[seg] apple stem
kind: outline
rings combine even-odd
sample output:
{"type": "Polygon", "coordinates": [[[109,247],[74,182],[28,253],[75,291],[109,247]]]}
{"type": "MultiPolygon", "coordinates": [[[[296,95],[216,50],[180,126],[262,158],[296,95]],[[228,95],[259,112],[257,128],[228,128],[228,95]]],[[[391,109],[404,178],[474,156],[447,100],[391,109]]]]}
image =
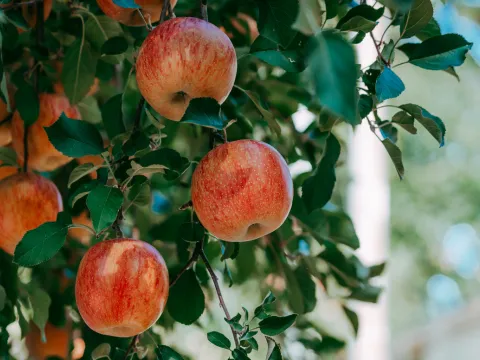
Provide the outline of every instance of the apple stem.
{"type": "Polygon", "coordinates": [[[170,0],[164,0],[164,1],[163,5],[159,22],[162,23],[164,22],[167,14],[168,11],[171,16],[172,12],[171,8],[172,9],[171,5],[170,0]]]}
{"type": "Polygon", "coordinates": [[[127,349],[126,354],[124,358],[124,360],[126,360],[131,352],[135,348],[139,338],[140,334],[133,336],[131,343],[127,349]]]}
{"type": "Polygon", "coordinates": [[[201,17],[203,20],[208,21],[208,8],[207,4],[208,0],[200,0],[200,5],[201,17]]]}

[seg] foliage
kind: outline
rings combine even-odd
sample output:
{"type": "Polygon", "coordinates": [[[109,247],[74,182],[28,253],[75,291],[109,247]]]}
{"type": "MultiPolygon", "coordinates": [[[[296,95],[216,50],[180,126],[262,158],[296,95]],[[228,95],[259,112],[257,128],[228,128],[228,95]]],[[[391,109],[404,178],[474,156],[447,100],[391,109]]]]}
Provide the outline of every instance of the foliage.
{"type": "MultiPolygon", "coordinates": [[[[346,305],[352,300],[375,302],[382,291],[370,283],[372,278],[380,275],[383,265],[368,269],[353,253],[360,245],[351,221],[342,208],[331,200],[335,188],[337,167],[345,146],[339,128],[367,123],[385,147],[400,177],[404,176],[397,126],[415,135],[418,122],[443,146],[446,131],[443,121],[418,104],[401,104],[392,119],[381,119],[378,110],[383,102],[408,91],[394,68],[408,64],[430,70],[443,70],[455,74],[454,68],[462,64],[472,44],[459,35],[436,32],[430,0],[394,1],[392,6],[351,6],[344,1],[257,0],[253,1],[211,0],[208,4],[209,20],[226,31],[238,52],[238,72],[234,89],[223,105],[210,98],[193,100],[179,124],[162,118],[142,98],[135,81],[135,59],[149,29],[124,26],[102,14],[95,1],[54,2],[54,10],[44,25],[44,42],[36,42],[37,28],[30,29],[18,6],[4,7],[0,28],[2,36],[2,98],[8,102],[9,96],[5,81],[16,87],[15,106],[28,126],[34,124],[39,114],[38,92],[50,92],[60,82],[68,99],[82,111],[82,122],[63,115],[46,132],[51,143],[63,154],[76,159],[89,155],[98,155],[102,165],[71,163],[46,175],[60,187],[65,209],[55,220],[26,233],[12,258],[0,250],[0,357],[9,352],[7,325],[18,321],[24,337],[32,321],[43,331],[46,322],[82,330],[86,345],[85,358],[101,355],[119,359],[146,349],[149,356],[161,359],[185,359],[182,350],[165,345],[155,328],[171,331],[177,323],[205,329],[202,314],[219,311],[213,289],[219,296],[231,334],[219,332],[222,326],[205,332],[205,340],[225,350],[225,359],[248,359],[267,342],[267,360],[282,359],[283,333],[293,326],[298,330],[290,335],[320,356],[343,347],[346,339],[337,339],[306,315],[314,311],[322,311],[317,294],[327,294],[338,301],[356,333],[359,319],[346,305]],[[189,189],[195,164],[214,146],[228,139],[253,138],[271,143],[290,164],[302,159],[312,164],[312,170],[294,178],[295,196],[290,216],[277,231],[251,243],[227,244],[209,235],[191,212],[189,189]],[[120,233],[137,236],[158,248],[168,263],[172,284],[166,310],[156,325],[131,348],[123,341],[94,334],[78,317],[73,293],[74,277],[86,246],[67,235],[69,229],[80,226],[71,220],[88,209],[91,221],[92,244],[120,233]],[[219,292],[217,274],[223,270],[221,288],[243,286],[247,279],[255,282],[265,297],[255,309],[229,309],[237,314],[231,318],[219,292]],[[364,70],[358,67],[355,48],[367,35],[372,37],[379,57],[364,70]],[[315,121],[302,132],[296,129],[292,116],[302,104],[315,115],[315,121]],[[378,42],[372,32],[389,13],[392,41],[384,43],[385,32],[378,42]],[[244,15],[258,25],[259,37],[244,15]],[[398,53],[406,54],[406,62],[395,61],[398,53]],[[91,95],[97,77],[100,91],[91,95]],[[284,286],[275,286],[273,279],[282,279],[284,286]],[[64,62],[60,72],[56,70],[57,61],[64,62]],[[16,26],[25,30],[19,35],[16,26]]],[[[199,1],[179,0],[174,10],[177,17],[199,15],[199,1]]],[[[12,164],[11,150],[1,149],[0,160],[12,164]]],[[[121,7],[136,8],[134,1],[114,1],[121,7]]]]}

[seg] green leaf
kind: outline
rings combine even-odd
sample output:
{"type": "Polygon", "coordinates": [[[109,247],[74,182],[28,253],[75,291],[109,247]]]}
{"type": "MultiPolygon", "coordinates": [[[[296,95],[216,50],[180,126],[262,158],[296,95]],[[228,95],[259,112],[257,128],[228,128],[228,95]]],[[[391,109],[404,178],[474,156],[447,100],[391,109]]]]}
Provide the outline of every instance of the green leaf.
{"type": "Polygon", "coordinates": [[[416,134],[417,130],[414,124],[414,117],[405,111],[398,111],[392,118],[392,122],[399,125],[407,131],[412,134],[416,134]]]}
{"type": "Polygon", "coordinates": [[[444,144],[444,139],[446,131],[445,125],[441,119],[435,116],[430,113],[425,109],[417,105],[413,104],[405,104],[400,106],[400,107],[424,126],[427,131],[438,141],[441,148],[444,144]]]}
{"type": "Polygon", "coordinates": [[[353,290],[349,297],[360,301],[373,303],[377,303],[380,295],[382,291],[382,288],[375,286],[374,286],[367,284],[361,288],[357,288],[353,290]]]}
{"type": "Polygon", "coordinates": [[[270,40],[285,47],[287,47],[294,38],[296,33],[292,28],[297,16],[299,8],[298,0],[255,0],[259,8],[260,16],[258,23],[259,30],[261,35],[270,40]]]}
{"type": "Polygon", "coordinates": [[[184,358],[170,347],[163,345],[159,345],[155,350],[155,354],[157,355],[158,359],[159,360],[184,360],[184,358]]]}
{"type": "Polygon", "coordinates": [[[259,322],[260,331],[264,334],[270,336],[274,336],[278,335],[282,333],[291,326],[292,326],[295,321],[297,317],[297,314],[293,314],[286,316],[282,317],[274,316],[269,317],[259,322]]]}
{"type": "Polygon", "coordinates": [[[87,175],[96,170],[97,167],[94,164],[90,163],[86,163],[78,166],[74,169],[72,171],[70,174],[68,182],[68,188],[70,188],[72,184],[87,175]]]}
{"type": "Polygon", "coordinates": [[[356,313],[345,306],[343,306],[344,311],[350,322],[351,323],[354,330],[356,336],[358,333],[359,325],[359,321],[358,317],[356,313]]]}
{"type": "MultiPolygon", "coordinates": [[[[106,16],[95,16],[90,13],[88,19],[85,24],[85,31],[86,37],[96,52],[100,53],[105,42],[114,37],[123,36],[124,34],[123,30],[118,22],[106,16]]],[[[102,61],[113,64],[119,64],[124,58],[124,54],[120,55],[110,55],[102,56],[102,61]]]]}
{"type": "Polygon", "coordinates": [[[282,268],[285,278],[287,286],[288,291],[287,292],[288,300],[290,307],[294,312],[302,314],[305,313],[305,305],[302,292],[300,286],[294,273],[288,264],[282,263],[282,268]]]}
{"type": "Polygon", "coordinates": [[[315,37],[315,48],[310,58],[310,64],[311,72],[315,85],[316,92],[321,105],[326,107],[334,113],[340,116],[350,124],[355,125],[359,123],[357,117],[357,99],[356,86],[357,70],[354,51],[351,44],[343,38],[341,34],[330,31],[324,31],[315,37]],[[337,60],[342,58],[342,62],[337,60]],[[338,81],[341,77],[342,81],[338,81]]]}
{"type": "Polygon", "coordinates": [[[139,159],[139,164],[144,167],[148,167],[154,165],[160,165],[166,167],[165,174],[165,178],[170,181],[174,180],[183,174],[190,165],[190,161],[186,158],[181,156],[178,152],[172,149],[168,148],[163,148],[150,152],[139,159]]]}
{"type": "Polygon", "coordinates": [[[376,95],[379,102],[398,97],[405,89],[405,86],[400,78],[388,67],[384,67],[383,71],[381,73],[378,77],[376,81],[376,95]]]}
{"type": "Polygon", "coordinates": [[[268,347],[267,353],[266,360],[280,360],[284,359],[282,357],[281,350],[279,346],[275,341],[275,340],[267,336],[266,338],[268,347]]]}
{"type": "Polygon", "coordinates": [[[46,342],[45,327],[47,323],[49,315],[49,309],[51,302],[50,295],[49,297],[48,293],[41,289],[36,287],[29,290],[29,297],[30,303],[32,307],[33,313],[33,322],[37,325],[41,332],[42,342],[46,342]]]}
{"type": "Polygon", "coordinates": [[[369,268],[369,278],[373,278],[379,276],[384,272],[386,265],[386,264],[384,261],[383,263],[377,264],[370,267],[369,268]]]}
{"type": "Polygon", "coordinates": [[[137,116],[137,109],[142,97],[139,91],[136,79],[136,75],[135,71],[131,71],[128,77],[127,81],[122,97],[122,111],[123,121],[125,125],[126,129],[130,129],[134,126],[135,120],[137,116]]]}
{"type": "Polygon", "coordinates": [[[90,214],[94,228],[97,233],[113,224],[122,206],[124,198],[122,192],[117,188],[101,185],[93,189],[87,197],[87,206],[90,211],[90,214]]]}
{"type": "Polygon", "coordinates": [[[368,95],[363,94],[359,96],[358,109],[359,114],[361,119],[365,118],[372,111],[373,107],[373,101],[372,97],[368,95]]]}
{"type": "Polygon", "coordinates": [[[242,89],[238,86],[234,86],[238,89],[246,94],[254,104],[260,113],[263,118],[269,125],[271,129],[275,131],[275,132],[279,137],[281,134],[281,129],[274,116],[268,109],[268,107],[257,94],[251,91],[242,89]]]}
{"type": "Polygon", "coordinates": [[[131,134],[127,141],[123,145],[123,151],[126,156],[133,156],[138,152],[143,150],[149,148],[150,144],[150,138],[142,131],[136,131],[131,134]]]}
{"type": "Polygon", "coordinates": [[[128,43],[124,37],[120,36],[116,36],[109,39],[102,45],[101,50],[101,54],[104,55],[118,55],[124,53],[128,48],[128,43]]]}
{"type": "Polygon", "coordinates": [[[90,44],[82,39],[78,39],[66,50],[61,76],[61,80],[64,87],[65,94],[73,105],[78,104],[87,94],[94,83],[95,75],[95,71],[98,59],[98,54],[91,48],[90,44]]]}
{"type": "Polygon", "coordinates": [[[133,161],[131,161],[131,169],[127,170],[127,174],[132,177],[135,176],[142,176],[160,173],[164,174],[166,169],[165,166],[161,165],[151,165],[144,167],[140,165],[133,161]]]}
{"type": "Polygon", "coordinates": [[[295,22],[292,26],[292,28],[301,32],[306,35],[314,35],[320,28],[322,24],[322,17],[325,12],[322,9],[318,0],[304,0],[299,2],[300,8],[295,22]]]}
{"type": "Polygon", "coordinates": [[[302,186],[302,198],[309,213],[316,209],[321,208],[327,204],[332,195],[336,180],[335,167],[340,155],[341,148],[340,144],[334,135],[330,133],[327,138],[326,145],[323,156],[312,176],[311,176],[305,180],[302,186]]]}
{"type": "Polygon", "coordinates": [[[226,280],[227,279],[228,281],[228,286],[231,287],[233,286],[233,277],[230,269],[226,261],[224,263],[224,269],[223,273],[226,280]]]}
{"type": "Polygon", "coordinates": [[[465,40],[461,35],[455,34],[448,34],[444,35],[432,37],[419,44],[413,44],[411,43],[402,45],[398,49],[404,52],[408,57],[410,63],[422,68],[432,70],[446,70],[453,67],[462,65],[465,60],[467,52],[472,48],[473,44],[465,40]]]}
{"type": "Polygon", "coordinates": [[[361,4],[363,5],[356,6],[350,9],[344,17],[339,21],[337,25],[337,29],[344,31],[357,31],[370,32],[376,25],[376,21],[382,16],[384,12],[384,7],[376,9],[369,5],[361,4]]]}
{"type": "Polygon", "coordinates": [[[117,94],[109,99],[102,107],[101,110],[102,118],[105,129],[110,140],[113,140],[117,136],[126,132],[125,126],[123,122],[122,105],[122,98],[123,94],[117,94]]]}
{"type": "Polygon", "coordinates": [[[3,165],[13,166],[17,166],[17,157],[16,153],[12,148],[6,147],[0,147],[0,160],[3,165]]]}
{"type": "Polygon", "coordinates": [[[17,246],[14,255],[14,262],[25,267],[32,267],[49,260],[60,250],[64,243],[67,235],[69,225],[71,225],[71,218],[64,212],[60,212],[57,216],[56,221],[44,223],[35,229],[28,231],[17,246]]]}
{"type": "Polygon", "coordinates": [[[19,113],[22,119],[27,126],[33,125],[36,121],[39,115],[40,107],[38,95],[33,87],[24,81],[18,89],[15,94],[15,102],[19,113]]]}
{"type": "Polygon", "coordinates": [[[221,247],[221,252],[222,254],[221,261],[225,261],[227,259],[234,259],[238,256],[240,249],[239,243],[221,241],[220,239],[221,247]]]}
{"type": "Polygon", "coordinates": [[[316,287],[314,282],[310,274],[307,270],[305,266],[300,266],[295,269],[294,274],[300,290],[303,302],[303,313],[308,313],[314,310],[317,302],[316,295],[316,287]]]}
{"type": "Polygon", "coordinates": [[[433,16],[428,23],[421,31],[416,33],[416,37],[423,41],[429,38],[436,36],[440,36],[441,34],[441,30],[438,23],[433,16]]]}
{"type": "Polygon", "coordinates": [[[127,197],[131,204],[138,206],[144,206],[149,204],[151,199],[151,192],[150,185],[148,181],[145,177],[137,177],[132,181],[133,185],[129,190],[127,197]]]}
{"type": "Polygon", "coordinates": [[[87,183],[81,184],[69,197],[69,206],[73,208],[75,205],[77,201],[86,196],[90,193],[90,191],[99,185],[101,183],[97,180],[94,180],[87,183]]]}
{"type": "Polygon", "coordinates": [[[100,154],[104,151],[103,140],[95,126],[84,121],[71,119],[70,119],[63,112],[59,119],[52,125],[48,127],[44,127],[50,141],[56,149],[66,156],[77,158],[87,155],[96,155],[100,154]]]}
{"type": "Polygon", "coordinates": [[[323,214],[326,219],[328,225],[328,229],[327,238],[332,241],[336,243],[344,244],[354,249],[359,248],[360,244],[353,224],[351,219],[346,213],[338,211],[339,212],[325,211],[324,209],[323,214]]]}
{"type": "Polygon", "coordinates": [[[249,358],[247,354],[245,353],[243,349],[235,349],[232,351],[232,355],[234,359],[235,360],[249,360],[249,358]]]}
{"type": "Polygon", "coordinates": [[[96,98],[92,96],[87,96],[83,100],[76,105],[80,113],[83,120],[93,124],[98,124],[102,122],[102,116],[96,98]]]}
{"type": "Polygon", "coordinates": [[[7,298],[5,289],[0,285],[0,312],[3,311],[4,308],[6,303],[7,298]]]}
{"type": "Polygon", "coordinates": [[[401,150],[389,139],[385,139],[381,141],[383,142],[382,143],[385,147],[391,159],[394,164],[400,179],[402,179],[404,175],[404,169],[401,150]]]}
{"type": "Polygon", "coordinates": [[[413,4],[410,10],[404,17],[403,21],[400,25],[400,33],[402,34],[402,38],[409,38],[415,35],[428,25],[433,16],[433,7],[430,0],[414,0],[413,4]]]}
{"type": "Polygon", "coordinates": [[[190,123],[199,125],[218,130],[222,130],[227,124],[227,120],[221,110],[220,104],[214,99],[210,98],[198,98],[196,99],[192,99],[181,121],[181,122],[186,123],[190,123]]]}
{"type": "Polygon", "coordinates": [[[205,308],[205,299],[204,295],[194,271],[190,269],[185,272],[171,289],[167,304],[168,311],[175,321],[185,325],[189,325],[195,322],[202,315],[205,308]]]}
{"type": "Polygon", "coordinates": [[[114,4],[123,8],[129,8],[138,9],[141,7],[137,4],[136,4],[134,0],[113,0],[113,2],[114,4]]]}
{"type": "Polygon", "coordinates": [[[209,332],[207,335],[208,340],[213,344],[221,348],[225,349],[230,350],[231,346],[231,343],[229,339],[224,335],[218,332],[214,331],[213,332],[209,332]]]}

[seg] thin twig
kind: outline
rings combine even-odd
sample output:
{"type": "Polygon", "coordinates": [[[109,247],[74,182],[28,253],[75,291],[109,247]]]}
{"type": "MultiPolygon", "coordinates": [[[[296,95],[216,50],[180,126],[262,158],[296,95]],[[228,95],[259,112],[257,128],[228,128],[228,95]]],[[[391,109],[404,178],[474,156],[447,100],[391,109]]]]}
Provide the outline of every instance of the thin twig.
{"type": "MultiPolygon", "coordinates": [[[[219,283],[218,278],[214,272],[212,267],[206,255],[203,250],[200,255],[211,277],[221,306],[225,314],[227,320],[231,320],[229,312],[222,295],[219,283]]],[[[232,325],[230,325],[235,344],[238,349],[239,346],[238,335],[232,325]]]]}
{"type": "Polygon", "coordinates": [[[167,15],[167,11],[172,8],[171,7],[170,0],[164,0],[164,1],[161,13],[160,19],[160,23],[163,23],[165,20],[167,15]]]}
{"type": "Polygon", "coordinates": [[[124,360],[126,360],[128,357],[131,351],[135,349],[137,343],[140,335],[135,335],[132,339],[132,340],[128,348],[127,349],[126,356],[125,354],[124,360]]]}
{"type": "Polygon", "coordinates": [[[389,66],[389,62],[385,59],[381,52],[378,44],[372,32],[370,32],[370,35],[372,39],[378,55],[379,57],[385,65],[389,66]]]}
{"type": "Polygon", "coordinates": [[[204,241],[202,237],[202,240],[197,243],[191,257],[187,263],[171,282],[170,284],[170,288],[173,287],[184,273],[193,266],[193,265],[198,259],[198,258],[203,251],[203,247],[204,241]]]}

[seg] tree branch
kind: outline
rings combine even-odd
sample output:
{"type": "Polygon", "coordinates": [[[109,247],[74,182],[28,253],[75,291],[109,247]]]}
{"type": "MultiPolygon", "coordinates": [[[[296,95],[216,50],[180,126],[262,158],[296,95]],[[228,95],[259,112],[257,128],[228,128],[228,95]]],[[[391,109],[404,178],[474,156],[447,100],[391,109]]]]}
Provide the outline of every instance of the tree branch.
{"type": "Polygon", "coordinates": [[[124,360],[128,360],[127,359],[131,351],[135,348],[138,341],[140,335],[135,335],[132,339],[132,340],[128,348],[127,349],[126,356],[125,354],[124,360]]]}
{"type": "Polygon", "coordinates": [[[170,288],[174,286],[183,274],[190,268],[191,268],[203,251],[203,248],[204,240],[202,237],[202,240],[198,242],[197,243],[191,257],[187,263],[171,282],[170,284],[170,288]]]}

